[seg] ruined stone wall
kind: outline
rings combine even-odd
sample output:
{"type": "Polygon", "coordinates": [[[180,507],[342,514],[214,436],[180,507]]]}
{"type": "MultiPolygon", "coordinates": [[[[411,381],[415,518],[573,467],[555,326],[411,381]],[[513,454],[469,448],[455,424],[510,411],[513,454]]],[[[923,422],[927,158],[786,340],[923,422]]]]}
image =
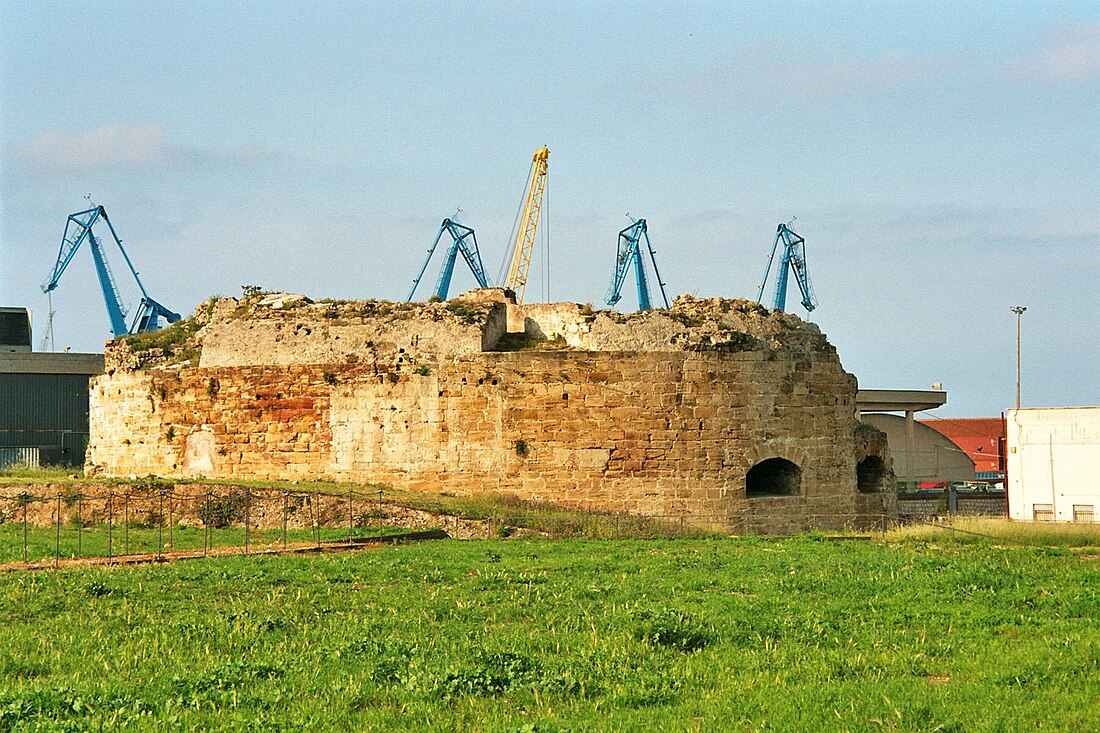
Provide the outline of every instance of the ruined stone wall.
{"type": "Polygon", "coordinates": [[[773,320],[737,329],[727,323],[693,336],[697,314],[594,315],[579,305],[531,308],[521,318],[498,302],[481,310],[482,326],[469,332],[463,323],[431,333],[434,352],[416,347],[426,338],[414,327],[384,339],[368,324],[341,342],[363,342],[347,355],[331,351],[323,363],[239,364],[227,338],[232,331],[266,334],[267,343],[252,342],[253,361],[276,343],[309,360],[319,358],[302,346],[339,317],[312,322],[295,313],[256,328],[239,318],[207,333],[201,365],[129,371],[120,368],[96,380],[92,389],[92,433],[88,471],[114,475],[206,476],[226,479],[324,478],[385,483],[407,489],[464,493],[499,492],[581,508],[651,514],[710,515],[716,523],[766,532],[850,523],[858,513],[882,512],[886,494],[862,495],[856,489],[856,463],[877,449],[865,439],[860,443],[854,411],[856,384],[818,330],[781,313],[774,317],[753,304],[736,306],[731,316],[773,320]],[[597,346],[632,341],[640,350],[532,348],[508,352],[484,351],[487,333],[503,334],[505,321],[540,339],[562,338],[597,346]],[[771,458],[791,462],[801,473],[796,495],[747,497],[748,471],[771,458]]]}
{"type": "MultiPolygon", "coordinates": [[[[230,300],[202,331],[200,367],[317,364],[354,364],[360,362],[407,361],[421,355],[436,357],[479,353],[488,347],[482,335],[495,340],[503,330],[503,313],[494,314],[493,302],[412,304],[368,303],[341,306],[327,303],[304,303],[282,309],[256,308],[237,317],[231,308],[236,301],[230,300]]],[[[495,309],[502,312],[502,303],[495,309]]]]}
{"type": "Polygon", "coordinates": [[[640,513],[686,513],[730,516],[735,522],[748,512],[755,526],[802,516],[848,515],[856,511],[855,469],[850,378],[832,364],[769,364],[768,379],[759,379],[762,355],[581,353],[557,352],[487,354],[424,366],[424,374],[386,372],[350,367],[329,371],[314,367],[235,367],[127,373],[99,379],[91,393],[96,430],[88,462],[113,475],[206,476],[241,479],[326,477],[387,483],[405,488],[463,493],[498,492],[581,507],[640,513]],[[771,456],[788,459],[803,469],[801,496],[745,499],[745,473],[755,464],[771,456]]]}

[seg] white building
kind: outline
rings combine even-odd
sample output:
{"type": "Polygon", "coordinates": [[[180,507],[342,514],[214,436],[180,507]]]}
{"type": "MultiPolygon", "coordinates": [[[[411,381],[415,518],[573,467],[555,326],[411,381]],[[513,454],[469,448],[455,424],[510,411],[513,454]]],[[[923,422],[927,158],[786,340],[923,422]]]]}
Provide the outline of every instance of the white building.
{"type": "Polygon", "coordinates": [[[1100,521],[1100,407],[1074,408],[1033,408],[1008,411],[1006,420],[1007,470],[1007,489],[1010,518],[1018,520],[1050,520],[1088,522],[1100,521]]]}

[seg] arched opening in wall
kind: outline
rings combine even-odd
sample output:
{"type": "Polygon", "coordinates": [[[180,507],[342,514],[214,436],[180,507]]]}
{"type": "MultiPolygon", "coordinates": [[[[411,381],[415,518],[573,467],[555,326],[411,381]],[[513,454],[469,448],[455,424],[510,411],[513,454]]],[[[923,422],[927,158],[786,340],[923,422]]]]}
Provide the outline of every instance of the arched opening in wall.
{"type": "Polygon", "coordinates": [[[780,458],[770,458],[758,463],[751,468],[746,475],[746,498],[785,496],[796,496],[800,494],[801,470],[798,465],[788,460],[780,458]]]}
{"type": "Polygon", "coordinates": [[[860,493],[877,493],[883,491],[885,474],[885,464],[882,458],[878,456],[868,456],[857,465],[857,488],[860,493]]]}

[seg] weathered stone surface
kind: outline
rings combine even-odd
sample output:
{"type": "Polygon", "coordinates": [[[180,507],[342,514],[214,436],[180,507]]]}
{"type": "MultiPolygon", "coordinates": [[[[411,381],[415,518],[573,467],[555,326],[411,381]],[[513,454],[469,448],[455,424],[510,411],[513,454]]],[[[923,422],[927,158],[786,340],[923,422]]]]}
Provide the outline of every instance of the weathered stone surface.
{"type": "Polygon", "coordinates": [[[788,314],[770,313],[754,302],[680,297],[672,310],[622,316],[569,303],[516,306],[503,291],[483,290],[443,304],[315,303],[282,299],[284,308],[220,302],[193,340],[203,350],[199,367],[127,370],[125,359],[93,383],[89,471],[113,475],[203,475],[220,478],[331,478],[388,483],[405,488],[462,493],[497,492],[578,507],[645,514],[687,514],[745,529],[772,531],[848,524],[860,514],[882,513],[894,492],[859,493],[856,478],[857,462],[886,450],[860,431],[854,413],[856,383],[818,329],[788,314]],[[749,470],[777,459],[794,464],[801,478],[794,495],[749,497],[749,470]]]}

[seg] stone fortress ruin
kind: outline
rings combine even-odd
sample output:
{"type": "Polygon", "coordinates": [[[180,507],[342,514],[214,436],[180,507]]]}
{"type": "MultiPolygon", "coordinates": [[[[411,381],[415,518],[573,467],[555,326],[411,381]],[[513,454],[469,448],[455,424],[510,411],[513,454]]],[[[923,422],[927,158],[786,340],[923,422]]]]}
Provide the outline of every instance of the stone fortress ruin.
{"type": "Polygon", "coordinates": [[[763,532],[874,523],[893,508],[892,474],[883,436],[860,426],[855,414],[856,383],[816,325],[747,300],[677,298],[671,310],[621,314],[571,303],[517,305],[509,291],[489,288],[438,303],[312,302],[302,296],[253,294],[243,299],[211,300],[190,319],[163,331],[109,343],[106,373],[92,382],[89,474],[237,479],[329,479],[387,484],[404,489],[470,494],[491,492],[596,511],[673,515],[728,528],[763,532]]]}

